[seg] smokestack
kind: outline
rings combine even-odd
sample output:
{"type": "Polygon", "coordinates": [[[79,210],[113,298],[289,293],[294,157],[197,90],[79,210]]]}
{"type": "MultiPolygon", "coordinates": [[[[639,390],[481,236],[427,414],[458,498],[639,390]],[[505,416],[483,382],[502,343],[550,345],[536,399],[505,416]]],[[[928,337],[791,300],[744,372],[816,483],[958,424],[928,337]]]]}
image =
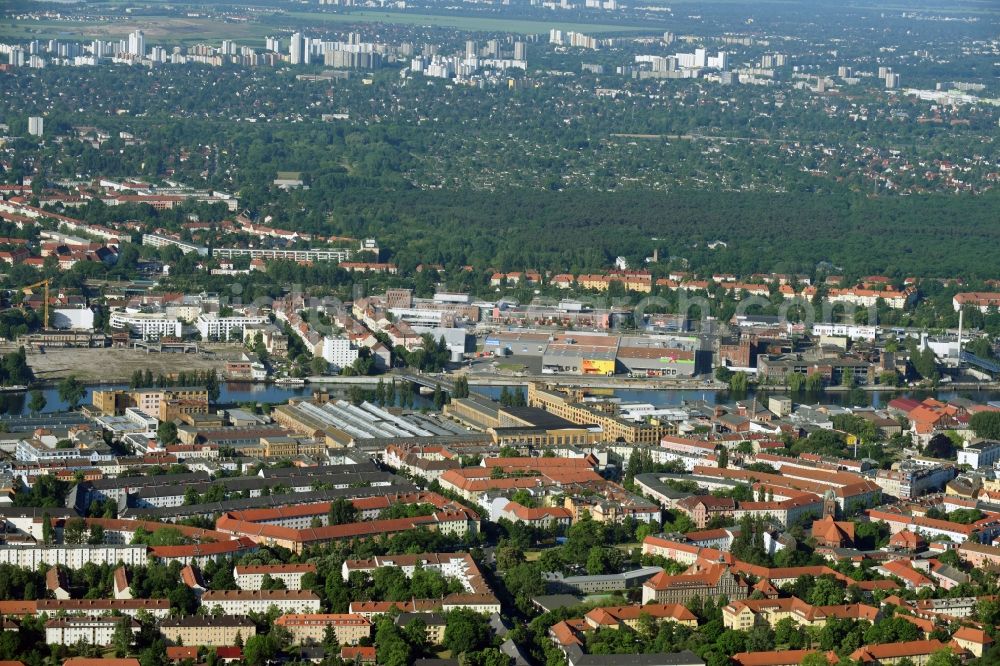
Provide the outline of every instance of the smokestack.
{"type": "Polygon", "coordinates": [[[962,344],[963,322],[964,310],[960,308],[959,313],[958,340],[958,366],[960,369],[962,360],[961,356],[962,352],[962,344]]]}

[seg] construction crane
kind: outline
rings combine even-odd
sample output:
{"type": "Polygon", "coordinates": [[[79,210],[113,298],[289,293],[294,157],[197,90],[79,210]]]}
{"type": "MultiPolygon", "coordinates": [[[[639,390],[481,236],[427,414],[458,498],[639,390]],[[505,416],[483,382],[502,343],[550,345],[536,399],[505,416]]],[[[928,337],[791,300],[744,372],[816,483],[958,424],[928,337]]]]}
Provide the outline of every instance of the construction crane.
{"type": "Polygon", "coordinates": [[[43,330],[47,330],[49,327],[49,301],[50,297],[49,293],[50,285],[50,278],[42,281],[26,286],[21,289],[22,292],[27,292],[37,287],[44,286],[43,317],[43,330]]]}

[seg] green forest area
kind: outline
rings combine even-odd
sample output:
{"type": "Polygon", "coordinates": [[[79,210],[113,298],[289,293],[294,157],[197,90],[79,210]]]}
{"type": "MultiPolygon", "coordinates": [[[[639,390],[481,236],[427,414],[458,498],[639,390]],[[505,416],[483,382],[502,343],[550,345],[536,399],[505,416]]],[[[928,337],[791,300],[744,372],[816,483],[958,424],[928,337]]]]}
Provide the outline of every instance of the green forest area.
{"type": "Polygon", "coordinates": [[[704,271],[726,271],[744,275],[764,271],[812,273],[819,262],[829,262],[850,274],[990,277],[998,272],[1000,261],[995,250],[1000,237],[997,221],[1000,199],[996,191],[977,196],[932,195],[902,198],[868,198],[838,194],[784,193],[744,193],[685,191],[663,194],[638,191],[617,192],[544,192],[529,190],[499,194],[467,191],[374,190],[347,188],[330,201],[333,217],[351,221],[341,231],[358,234],[377,234],[399,250],[400,261],[493,265],[500,270],[527,267],[575,272],[605,266],[618,255],[639,259],[658,247],[704,271]],[[723,240],[727,246],[709,250],[707,243],[723,240]]]}

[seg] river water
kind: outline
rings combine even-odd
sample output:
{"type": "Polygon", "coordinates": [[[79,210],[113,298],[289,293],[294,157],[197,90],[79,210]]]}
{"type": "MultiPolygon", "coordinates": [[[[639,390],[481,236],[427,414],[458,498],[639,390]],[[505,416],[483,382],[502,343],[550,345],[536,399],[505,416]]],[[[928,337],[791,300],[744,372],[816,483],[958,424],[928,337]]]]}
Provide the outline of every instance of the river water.
{"type": "MultiPolygon", "coordinates": [[[[868,392],[864,391],[804,393],[793,396],[794,402],[801,404],[869,405],[877,408],[884,407],[893,397],[908,396],[921,399],[932,396],[944,401],[961,396],[977,402],[1000,400],[1000,391],[958,391],[944,389],[935,391],[868,392]]],[[[727,391],[660,389],[630,389],[601,390],[601,394],[611,395],[629,403],[648,403],[657,407],[676,406],[686,402],[702,400],[710,404],[724,404],[742,400],[753,400],[755,396],[761,405],[766,406],[768,393],[751,391],[744,395],[735,395],[727,391]]],[[[293,397],[309,395],[315,390],[327,390],[333,395],[345,398],[349,387],[344,385],[310,385],[294,387],[245,382],[225,382],[220,385],[219,405],[238,405],[247,403],[280,404],[293,397]]],[[[0,414],[27,414],[28,393],[0,393],[0,414]]],[[[42,413],[62,411],[68,408],[68,404],[59,399],[57,387],[41,389],[47,403],[42,413]]],[[[81,404],[90,404],[93,391],[117,388],[127,388],[127,384],[88,385],[86,395],[81,404]]],[[[474,392],[496,399],[500,396],[503,386],[480,386],[470,388],[474,392]]],[[[432,400],[414,393],[414,407],[432,407],[432,400]]],[[[362,387],[371,391],[372,385],[362,387]]]]}
{"type": "MultiPolygon", "coordinates": [[[[315,390],[327,390],[331,395],[346,397],[349,386],[341,384],[329,385],[286,386],[247,382],[222,382],[220,386],[220,397],[216,404],[228,406],[239,405],[247,403],[280,404],[287,402],[291,397],[311,395],[315,390]]],[[[28,392],[0,393],[0,414],[28,414],[28,392]]],[[[57,387],[47,387],[41,390],[46,400],[46,405],[41,413],[49,413],[67,410],[69,406],[65,401],[60,400],[57,387]]],[[[86,386],[86,394],[80,404],[91,404],[94,390],[127,389],[127,384],[106,383],[86,386]]],[[[414,407],[419,408],[424,407],[433,408],[433,401],[414,392],[414,407]]],[[[374,386],[367,385],[360,387],[372,391],[374,386]]]]}
{"type": "MultiPolygon", "coordinates": [[[[895,392],[841,391],[796,394],[791,396],[795,404],[829,404],[851,406],[871,406],[880,409],[895,397],[905,396],[921,399],[932,397],[945,401],[960,397],[983,403],[993,400],[1000,400],[1000,391],[957,391],[951,390],[917,391],[909,390],[895,392]]],[[[735,395],[729,391],[661,389],[630,389],[601,389],[597,392],[602,395],[611,395],[626,403],[648,403],[658,407],[678,406],[685,402],[704,401],[710,404],[731,404],[737,401],[746,401],[756,399],[766,408],[768,395],[789,395],[784,393],[751,390],[742,395],[735,395]]],[[[500,386],[471,387],[471,390],[498,400],[504,387],[500,386]]]]}

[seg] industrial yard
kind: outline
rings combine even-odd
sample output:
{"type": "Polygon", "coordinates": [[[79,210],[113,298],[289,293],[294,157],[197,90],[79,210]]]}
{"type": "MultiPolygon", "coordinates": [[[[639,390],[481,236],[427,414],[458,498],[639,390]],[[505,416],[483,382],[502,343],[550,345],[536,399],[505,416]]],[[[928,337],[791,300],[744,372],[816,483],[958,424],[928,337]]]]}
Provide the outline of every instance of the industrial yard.
{"type": "Polygon", "coordinates": [[[219,348],[197,353],[159,353],[123,348],[46,348],[44,352],[32,351],[28,353],[28,362],[37,380],[42,382],[57,381],[65,377],[72,375],[85,382],[98,381],[127,381],[136,370],[149,371],[156,375],[169,375],[184,371],[203,371],[215,369],[221,374],[228,358],[235,353],[233,345],[215,345],[219,348]]]}

